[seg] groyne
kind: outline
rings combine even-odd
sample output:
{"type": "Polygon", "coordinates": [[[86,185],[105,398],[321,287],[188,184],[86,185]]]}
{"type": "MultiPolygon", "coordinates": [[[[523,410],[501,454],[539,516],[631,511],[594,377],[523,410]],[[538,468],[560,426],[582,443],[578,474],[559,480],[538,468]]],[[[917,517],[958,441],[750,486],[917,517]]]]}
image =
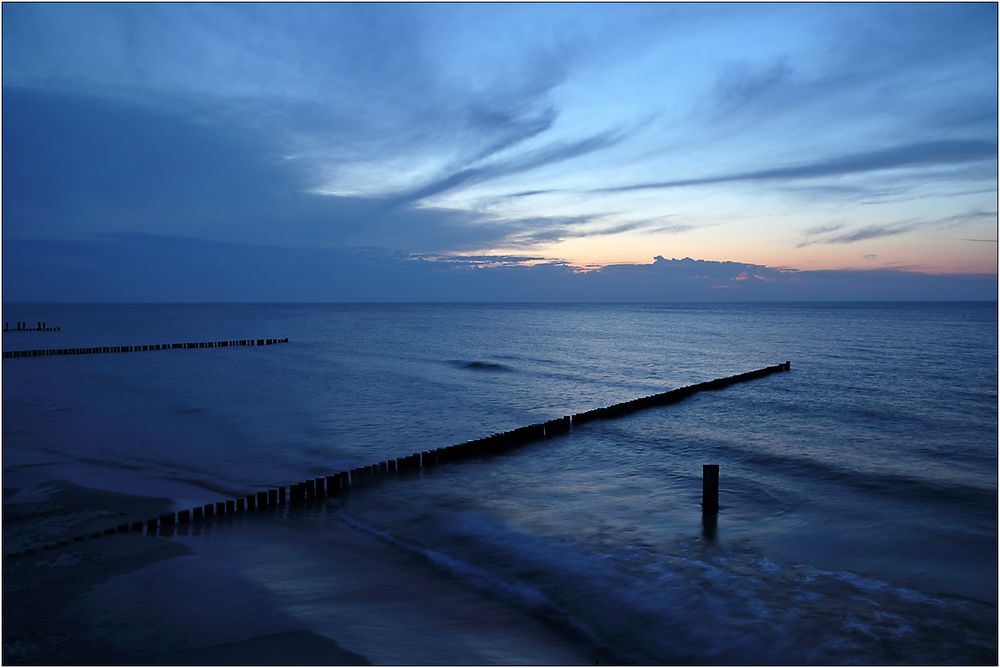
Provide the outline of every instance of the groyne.
{"type": "Polygon", "coordinates": [[[61,327],[49,327],[47,323],[43,321],[37,321],[35,327],[29,327],[27,322],[23,321],[19,321],[15,323],[15,327],[11,328],[9,327],[9,323],[5,320],[2,332],[30,331],[39,332],[52,332],[61,331],[61,327]]]}
{"type": "Polygon", "coordinates": [[[18,351],[3,351],[3,359],[59,355],[71,355],[142,352],[166,350],[217,348],[247,346],[260,346],[287,343],[289,338],[268,338],[199,342],[170,343],[158,344],[109,346],[66,348],[28,350],[18,351]]]}
{"type": "MultiPolygon", "coordinates": [[[[242,496],[164,514],[153,518],[137,519],[87,534],[82,534],[40,547],[7,556],[12,557],[69,544],[75,541],[122,533],[146,533],[152,535],[170,535],[181,526],[236,514],[276,511],[282,507],[300,505],[348,493],[351,489],[369,485],[378,480],[396,476],[455,461],[498,454],[532,443],[566,434],[575,426],[602,419],[614,419],[642,410],[678,402],[698,392],[716,390],[791,369],[789,361],[737,375],[704,382],[518,428],[462,443],[419,452],[255,492],[242,496]]],[[[706,473],[703,495],[709,504],[714,496],[714,508],[705,508],[710,512],[718,509],[718,465],[711,465],[711,474],[706,473]]]]}

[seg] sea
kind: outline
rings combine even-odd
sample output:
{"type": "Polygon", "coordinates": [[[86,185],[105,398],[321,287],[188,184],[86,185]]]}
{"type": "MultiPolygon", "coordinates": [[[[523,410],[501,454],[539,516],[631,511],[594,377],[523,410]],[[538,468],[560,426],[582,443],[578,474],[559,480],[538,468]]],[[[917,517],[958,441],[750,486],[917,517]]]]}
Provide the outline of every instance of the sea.
{"type": "Polygon", "coordinates": [[[11,359],[3,360],[3,480],[6,502],[43,498],[55,480],[128,494],[168,497],[180,509],[468,440],[662,391],[790,361],[791,370],[623,417],[578,425],[567,434],[498,454],[394,476],[311,506],[205,522],[163,540],[182,542],[191,553],[110,578],[87,595],[80,613],[90,616],[95,637],[124,653],[151,648],[237,640],[283,628],[307,628],[379,664],[995,664],[997,660],[998,383],[997,303],[205,304],[4,304],[4,321],[44,321],[59,332],[7,332],[3,350],[289,337],[286,345],[11,359]],[[701,513],[702,465],[720,465],[720,510],[715,517],[701,513]]]}

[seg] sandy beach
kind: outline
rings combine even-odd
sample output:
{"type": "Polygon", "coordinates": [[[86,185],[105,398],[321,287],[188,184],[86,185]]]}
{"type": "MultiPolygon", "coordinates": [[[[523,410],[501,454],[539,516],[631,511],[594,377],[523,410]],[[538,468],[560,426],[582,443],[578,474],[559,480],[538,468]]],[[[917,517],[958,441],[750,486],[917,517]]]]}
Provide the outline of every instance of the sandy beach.
{"type": "Polygon", "coordinates": [[[600,659],[558,629],[551,629],[531,615],[446,577],[424,557],[397,549],[374,536],[337,522],[335,510],[321,504],[291,515],[246,514],[188,525],[169,537],[141,533],[89,536],[112,525],[172,509],[170,500],[99,491],[64,482],[52,482],[29,492],[5,489],[4,558],[3,662],[12,665],[277,665],[460,664],[498,663],[564,665],[592,664],[600,659]],[[289,547],[289,531],[303,532],[322,540],[313,551],[289,547]],[[88,538],[55,547],[41,547],[81,533],[88,538]],[[304,592],[308,606],[288,602],[290,592],[304,592]],[[265,587],[240,576],[255,572],[265,587]],[[351,649],[347,649],[334,639],[342,633],[351,649]]]}
{"type": "MultiPolygon", "coordinates": [[[[166,512],[172,505],[168,499],[125,495],[90,489],[64,482],[47,484],[48,498],[4,504],[3,625],[3,663],[7,665],[62,665],[87,664],[134,665],[302,665],[311,664],[360,665],[369,663],[362,656],[345,650],[328,638],[302,629],[252,636],[238,641],[199,645],[171,635],[170,628],[161,631],[166,643],[176,649],[120,652],[100,640],[85,602],[86,594],[107,580],[140,570],[154,563],[190,554],[190,550],[180,543],[139,534],[88,537],[119,521],[166,512]],[[42,545],[83,533],[89,538],[46,550],[42,545]]],[[[15,496],[17,489],[4,489],[4,497],[15,496]]]]}

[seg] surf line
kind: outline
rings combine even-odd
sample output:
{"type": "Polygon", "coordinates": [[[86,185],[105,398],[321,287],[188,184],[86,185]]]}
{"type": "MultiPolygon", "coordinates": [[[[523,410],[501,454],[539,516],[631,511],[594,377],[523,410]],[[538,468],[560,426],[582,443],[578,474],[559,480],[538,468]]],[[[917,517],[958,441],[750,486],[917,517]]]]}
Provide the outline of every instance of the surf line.
{"type": "Polygon", "coordinates": [[[427,450],[400,457],[238,497],[127,523],[7,555],[14,557],[63,546],[90,538],[129,533],[169,536],[190,523],[251,512],[274,511],[282,507],[309,503],[327,497],[335,497],[381,478],[460,460],[497,454],[514,448],[565,434],[575,426],[597,420],[618,418],[642,410],[678,402],[698,392],[716,390],[791,369],[790,361],[740,374],[695,384],[664,392],[495,434],[482,438],[432,450],[427,450]]]}
{"type": "Polygon", "coordinates": [[[11,358],[34,357],[56,355],[69,355],[140,352],[166,350],[214,348],[248,346],[260,346],[287,343],[289,338],[273,338],[196,342],[137,345],[109,346],[74,348],[42,349],[15,351],[4,351],[2,355],[4,359],[11,358]]]}

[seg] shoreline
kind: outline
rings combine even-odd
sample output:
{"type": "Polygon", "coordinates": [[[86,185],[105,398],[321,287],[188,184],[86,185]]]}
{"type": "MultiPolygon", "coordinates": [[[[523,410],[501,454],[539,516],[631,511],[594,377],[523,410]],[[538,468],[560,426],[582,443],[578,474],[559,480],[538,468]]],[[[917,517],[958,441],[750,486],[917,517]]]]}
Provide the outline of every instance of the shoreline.
{"type": "Polygon", "coordinates": [[[102,529],[121,516],[164,513],[175,504],[170,499],[130,495],[92,489],[59,480],[42,486],[48,498],[23,502],[6,502],[18,490],[11,488],[4,489],[3,528],[3,664],[7,665],[274,665],[307,665],[311,664],[368,665],[364,656],[348,651],[329,638],[300,628],[268,634],[259,634],[231,642],[178,647],[167,651],[119,652],[96,637],[85,614],[87,596],[111,580],[169,560],[192,555],[194,551],[178,541],[162,540],[136,533],[88,539],[12,557],[8,553],[41,546],[52,541],[102,529]]]}
{"type": "MultiPolygon", "coordinates": [[[[14,557],[5,555],[3,566],[3,664],[14,665],[381,665],[415,664],[582,665],[607,662],[608,657],[580,645],[580,640],[552,628],[529,612],[457,580],[425,559],[344,523],[337,507],[325,504],[283,515],[244,514],[196,525],[168,537],[134,533],[103,535],[14,557]]],[[[173,500],[101,491],[58,480],[22,491],[8,487],[4,509],[4,550],[35,546],[112,524],[117,516],[170,510],[173,500]]]]}

